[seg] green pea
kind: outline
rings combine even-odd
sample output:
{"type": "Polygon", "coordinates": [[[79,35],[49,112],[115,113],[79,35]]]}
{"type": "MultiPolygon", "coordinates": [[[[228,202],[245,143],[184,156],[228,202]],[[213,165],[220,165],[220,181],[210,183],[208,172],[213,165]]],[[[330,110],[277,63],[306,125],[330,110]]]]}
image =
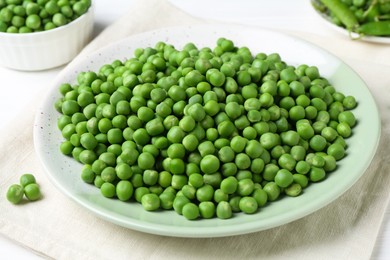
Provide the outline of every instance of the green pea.
{"type": "Polygon", "coordinates": [[[235,158],[235,164],[236,164],[238,169],[248,169],[251,165],[251,160],[249,156],[247,154],[243,153],[238,153],[235,158]]]}
{"type": "Polygon", "coordinates": [[[254,184],[252,180],[253,179],[243,179],[238,181],[237,192],[240,196],[247,196],[251,194],[253,192],[254,188],[254,184]]]}
{"type": "Polygon", "coordinates": [[[203,176],[202,175],[198,173],[194,173],[189,176],[189,184],[196,188],[198,188],[202,187],[204,183],[203,178],[203,176]]]}
{"type": "Polygon", "coordinates": [[[257,159],[253,159],[251,165],[250,170],[255,174],[259,174],[263,171],[265,163],[264,162],[261,158],[255,158],[257,159]]]}
{"type": "Polygon", "coordinates": [[[352,109],[356,107],[357,105],[357,103],[354,97],[352,96],[346,96],[343,100],[342,102],[344,107],[347,109],[352,109]]]}
{"type": "Polygon", "coordinates": [[[300,161],[304,159],[306,155],[306,150],[303,146],[297,145],[295,146],[293,146],[290,151],[291,156],[297,161],[300,161]]]}
{"type": "Polygon", "coordinates": [[[346,122],[342,122],[337,125],[337,130],[336,128],[338,135],[339,133],[342,137],[346,138],[350,136],[351,136],[352,132],[350,125],[346,122]]]}
{"type": "Polygon", "coordinates": [[[304,107],[297,105],[299,106],[294,106],[290,108],[289,112],[289,116],[291,120],[297,121],[305,118],[305,111],[304,107]]]}
{"type": "Polygon", "coordinates": [[[210,201],[202,201],[204,202],[200,202],[198,206],[199,208],[199,213],[201,217],[205,219],[209,219],[213,217],[216,213],[216,208],[214,203],[210,201]]]}
{"type": "Polygon", "coordinates": [[[20,203],[23,197],[24,193],[24,189],[21,185],[17,184],[12,184],[8,189],[6,195],[7,200],[12,203],[15,204],[16,204],[20,203]]]}
{"type": "Polygon", "coordinates": [[[210,141],[204,141],[198,145],[198,150],[201,156],[204,157],[209,154],[214,154],[215,150],[214,144],[210,141]]]}
{"type": "Polygon", "coordinates": [[[143,195],[141,199],[141,203],[144,209],[148,211],[153,211],[158,209],[159,207],[160,209],[160,201],[159,196],[153,193],[150,193],[148,194],[143,195]]]}
{"type": "Polygon", "coordinates": [[[338,119],[340,123],[344,122],[348,124],[351,128],[355,126],[356,124],[356,119],[354,115],[351,111],[343,111],[338,114],[338,119]]]}
{"type": "Polygon", "coordinates": [[[27,186],[27,185],[32,183],[36,183],[36,179],[35,179],[34,175],[27,173],[22,175],[21,175],[19,179],[20,183],[21,186],[23,187],[27,186]]]}
{"type": "Polygon", "coordinates": [[[279,187],[284,188],[288,187],[293,181],[293,174],[289,171],[285,169],[281,169],[276,173],[275,178],[275,182],[279,187]]]}
{"type": "Polygon", "coordinates": [[[338,160],[342,159],[345,155],[345,150],[343,146],[341,144],[337,143],[332,143],[327,149],[327,154],[332,156],[337,160],[338,160]]]}
{"type": "Polygon", "coordinates": [[[214,193],[214,189],[211,185],[207,184],[204,184],[204,185],[196,190],[196,199],[201,202],[206,201],[211,201],[213,198],[214,193]]]}
{"type": "Polygon", "coordinates": [[[120,180],[116,185],[116,194],[119,200],[123,201],[127,201],[128,200],[132,197],[134,190],[133,186],[131,182],[126,180],[120,180]]]}
{"type": "Polygon", "coordinates": [[[143,182],[148,185],[151,186],[155,185],[157,183],[159,175],[157,171],[153,170],[145,170],[143,174],[143,182]]]}
{"type": "Polygon", "coordinates": [[[255,198],[248,196],[244,196],[246,197],[242,197],[239,202],[239,207],[241,211],[247,214],[252,214],[256,212],[258,208],[258,204],[255,198]]]}
{"type": "Polygon", "coordinates": [[[42,21],[41,23],[41,18],[36,14],[32,14],[28,16],[27,17],[25,21],[27,27],[31,29],[35,30],[40,28],[42,21]]]}
{"type": "Polygon", "coordinates": [[[333,156],[329,155],[324,155],[323,157],[324,161],[324,165],[323,168],[326,172],[330,172],[336,169],[337,165],[336,163],[336,159],[333,156]]]}
{"type": "Polygon", "coordinates": [[[285,153],[286,154],[282,154],[279,158],[278,161],[279,166],[280,166],[284,169],[289,170],[287,171],[291,171],[295,168],[296,162],[296,161],[291,154],[285,153]]]}
{"type": "Polygon", "coordinates": [[[222,181],[220,187],[223,192],[227,194],[232,194],[236,192],[238,186],[238,182],[236,178],[232,176],[230,176],[223,180],[222,181]]]}
{"type": "Polygon", "coordinates": [[[222,201],[218,203],[216,209],[216,214],[218,218],[223,219],[228,219],[232,217],[232,209],[229,203],[225,201],[222,201]]]}
{"type": "Polygon", "coordinates": [[[93,150],[97,145],[98,142],[97,141],[95,137],[90,133],[85,133],[81,135],[80,140],[80,144],[85,148],[89,150],[93,150]]]}
{"type": "Polygon", "coordinates": [[[138,157],[137,162],[139,167],[144,170],[148,169],[152,169],[153,168],[155,163],[155,159],[152,154],[151,154],[148,152],[142,152],[138,157]]]}
{"type": "Polygon", "coordinates": [[[175,194],[173,192],[165,191],[159,195],[160,203],[161,208],[164,209],[168,210],[173,208],[173,202],[175,198],[175,194]]]}
{"type": "Polygon", "coordinates": [[[323,136],[319,135],[315,135],[310,139],[309,144],[312,149],[316,151],[323,151],[325,148],[327,144],[327,142],[325,138],[323,136]]]}
{"type": "Polygon", "coordinates": [[[258,207],[262,207],[267,203],[268,197],[267,193],[262,189],[255,189],[252,195],[252,196],[256,201],[258,205],[258,207]]]}
{"type": "Polygon", "coordinates": [[[284,193],[289,196],[294,197],[295,197],[301,194],[302,190],[302,188],[298,183],[294,183],[289,186],[285,188],[284,193]]]}
{"type": "Polygon", "coordinates": [[[200,164],[200,168],[204,174],[210,174],[212,173],[217,172],[220,166],[220,162],[218,158],[215,155],[209,154],[205,156],[204,156],[201,161],[200,164]]]}
{"type": "Polygon", "coordinates": [[[272,149],[274,147],[279,144],[280,144],[280,139],[279,135],[272,133],[268,132],[270,133],[264,133],[260,138],[260,142],[263,147],[264,148],[268,150],[272,149]]]}
{"type": "Polygon", "coordinates": [[[197,219],[199,216],[200,215],[199,208],[196,204],[192,203],[188,203],[184,205],[182,209],[182,214],[186,219],[191,220],[197,219]]]}
{"type": "Polygon", "coordinates": [[[274,201],[279,198],[280,194],[280,189],[278,185],[274,182],[268,182],[263,188],[263,189],[267,194],[267,196],[269,201],[274,201]]]}
{"type": "Polygon", "coordinates": [[[326,176],[325,170],[322,168],[312,167],[309,174],[311,182],[318,182],[324,179],[326,176]]]}

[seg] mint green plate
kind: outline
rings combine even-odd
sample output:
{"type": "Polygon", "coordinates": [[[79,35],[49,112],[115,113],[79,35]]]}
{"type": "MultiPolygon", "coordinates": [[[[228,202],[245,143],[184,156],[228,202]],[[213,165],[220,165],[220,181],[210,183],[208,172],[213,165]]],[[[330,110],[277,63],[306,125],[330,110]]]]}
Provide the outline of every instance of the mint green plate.
{"type": "Polygon", "coordinates": [[[83,207],[106,220],[131,229],[154,234],[183,237],[218,237],[250,233],[279,226],[301,218],[325,206],[335,200],[352,186],[366,171],[375,153],[380,135],[380,121],[377,108],[369,90],[360,77],[347,65],[339,59],[322,49],[299,39],[265,30],[245,27],[204,25],[200,26],[168,28],[132,36],[89,55],[81,61],[65,69],[52,84],[47,97],[37,113],[34,131],[35,149],[50,179],[57,188],[83,207]],[[253,215],[235,214],[233,218],[226,220],[217,219],[190,221],[172,211],[147,212],[137,203],[122,202],[118,200],[104,198],[98,189],[83,182],[80,178],[81,164],[59,152],[59,146],[62,140],[61,134],[56,125],[59,115],[52,106],[59,96],[57,87],[63,82],[74,82],[78,72],[91,70],[97,71],[99,67],[116,59],[122,60],[132,57],[134,49],[140,47],[154,46],[157,41],[169,42],[180,49],[186,42],[193,42],[199,47],[214,46],[218,37],[225,37],[233,40],[237,46],[248,46],[253,53],[279,53],[284,61],[292,65],[307,64],[317,66],[323,76],[329,79],[336,89],[347,95],[354,95],[360,104],[354,111],[359,123],[354,129],[352,137],[348,139],[348,155],[338,163],[337,170],[329,174],[326,180],[309,186],[300,197],[287,197],[267,205],[253,215]]]}

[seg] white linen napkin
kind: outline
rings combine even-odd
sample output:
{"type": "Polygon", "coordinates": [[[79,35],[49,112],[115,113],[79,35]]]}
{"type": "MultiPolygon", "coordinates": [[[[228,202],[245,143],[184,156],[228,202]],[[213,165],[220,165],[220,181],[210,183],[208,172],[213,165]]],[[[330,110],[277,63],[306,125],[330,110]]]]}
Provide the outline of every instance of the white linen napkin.
{"type": "MultiPolygon", "coordinates": [[[[390,62],[382,57],[390,50],[383,45],[360,43],[337,37],[330,39],[312,34],[305,34],[298,32],[288,32],[294,35],[313,42],[329,50],[343,59],[358,72],[367,83],[376,99],[382,115],[382,139],[377,153],[370,167],[361,179],[348,191],[333,203],[306,217],[288,224],[268,230],[250,234],[220,238],[206,238],[200,239],[165,237],[138,232],[118,226],[103,220],[76,204],[56,189],[48,180],[34,151],[32,133],[34,112],[42,100],[38,98],[14,123],[0,133],[0,170],[1,174],[0,189],[0,233],[43,256],[58,259],[295,259],[368,259],[372,252],[390,195],[388,188],[390,184],[389,165],[390,158],[389,95],[390,78],[384,76],[390,70],[390,62]],[[18,181],[18,176],[28,171],[34,174],[41,186],[44,199],[22,205],[11,205],[5,198],[5,193],[8,186],[18,181]]],[[[65,70],[69,69],[87,54],[101,47],[132,34],[178,24],[187,25],[203,22],[180,11],[165,1],[157,0],[139,0],[127,14],[107,29],[86,47],[83,51],[65,70]]]]}

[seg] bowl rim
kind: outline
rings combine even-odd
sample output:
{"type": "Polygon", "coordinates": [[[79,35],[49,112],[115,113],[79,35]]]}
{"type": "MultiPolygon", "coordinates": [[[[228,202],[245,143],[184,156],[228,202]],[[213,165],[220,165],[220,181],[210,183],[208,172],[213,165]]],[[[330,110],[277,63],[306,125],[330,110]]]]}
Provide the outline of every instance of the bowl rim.
{"type": "Polygon", "coordinates": [[[41,36],[47,34],[58,32],[65,30],[70,27],[77,24],[86,17],[93,13],[95,7],[94,6],[94,1],[91,1],[91,4],[86,12],[74,20],[64,25],[48,30],[41,31],[37,32],[21,33],[16,33],[0,32],[0,37],[18,38],[18,37],[22,38],[28,36],[41,36]]]}

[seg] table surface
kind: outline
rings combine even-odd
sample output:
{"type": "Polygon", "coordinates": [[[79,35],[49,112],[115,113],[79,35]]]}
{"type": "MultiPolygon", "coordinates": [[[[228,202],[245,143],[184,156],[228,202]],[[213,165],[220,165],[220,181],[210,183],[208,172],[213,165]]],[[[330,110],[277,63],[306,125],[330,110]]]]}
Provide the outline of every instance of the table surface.
{"type": "MultiPolygon", "coordinates": [[[[322,27],[320,32],[316,31],[317,26],[322,23],[317,15],[311,10],[309,1],[276,0],[272,1],[262,0],[188,0],[184,1],[176,0],[169,1],[179,8],[196,17],[259,26],[272,29],[287,29],[305,32],[315,32],[325,36],[335,34],[333,30],[322,27]]],[[[37,72],[21,72],[0,67],[0,76],[2,80],[0,110],[0,129],[7,126],[31,101],[34,96],[50,84],[63,67],[37,72]]],[[[130,9],[135,0],[116,0],[114,5],[112,1],[95,1],[95,35],[103,29],[112,23],[130,9]]],[[[390,219],[390,206],[387,211],[371,259],[390,259],[390,219]]],[[[0,235],[0,251],[5,259],[43,259],[31,251],[0,235]]]]}

